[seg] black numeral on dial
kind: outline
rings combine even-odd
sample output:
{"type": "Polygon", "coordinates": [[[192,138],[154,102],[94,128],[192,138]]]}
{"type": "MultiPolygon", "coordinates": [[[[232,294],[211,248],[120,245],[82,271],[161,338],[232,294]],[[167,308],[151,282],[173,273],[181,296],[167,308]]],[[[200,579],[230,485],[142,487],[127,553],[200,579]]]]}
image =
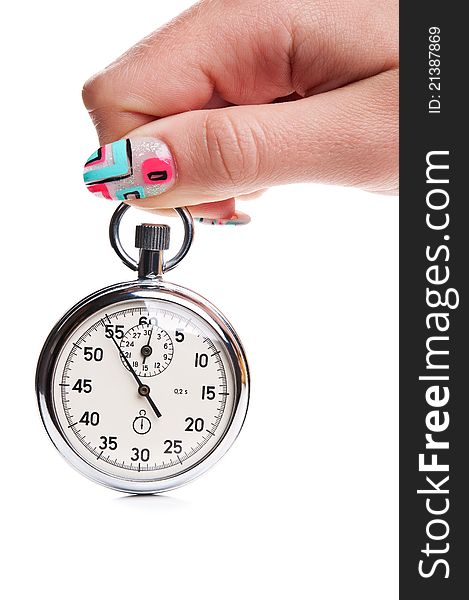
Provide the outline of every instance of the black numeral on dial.
{"type": "Polygon", "coordinates": [[[89,394],[92,390],[92,380],[90,379],[78,379],[74,385],[73,384],[72,390],[77,391],[80,393],[84,393],[89,394]]]}
{"type": "Polygon", "coordinates": [[[152,325],[157,326],[157,321],[156,317],[151,317],[141,316],[139,320],[139,325],[152,325]]]}
{"type": "Polygon", "coordinates": [[[165,440],[164,442],[165,448],[164,453],[171,454],[171,453],[180,454],[182,451],[182,440],[165,440]]]}
{"type": "Polygon", "coordinates": [[[202,386],[202,392],[201,394],[202,400],[213,400],[215,397],[215,386],[211,386],[211,385],[207,386],[203,385],[205,386],[202,386]]]}
{"type": "Polygon", "coordinates": [[[193,432],[191,431],[201,432],[204,428],[204,420],[201,418],[186,417],[185,422],[187,425],[184,431],[188,431],[193,432]]]}
{"type": "Polygon", "coordinates": [[[131,457],[132,462],[133,461],[137,461],[148,462],[148,461],[150,457],[150,452],[148,448],[144,448],[140,449],[136,448],[132,448],[133,453],[131,457]]]}
{"type": "Polygon", "coordinates": [[[202,354],[196,353],[195,356],[195,367],[200,367],[204,368],[208,366],[209,359],[207,354],[202,354]]]}
{"type": "Polygon", "coordinates": [[[103,349],[99,347],[95,348],[91,347],[85,347],[84,350],[84,359],[89,362],[94,360],[94,361],[98,362],[102,361],[103,357],[103,349]]]}
{"type": "Polygon", "coordinates": [[[114,337],[117,339],[122,339],[124,335],[124,326],[122,325],[105,325],[105,337],[110,338],[114,337]]]}
{"type": "Polygon", "coordinates": [[[100,436],[101,443],[99,447],[100,449],[105,450],[103,449],[116,450],[117,448],[117,436],[100,436]]]}
{"type": "Polygon", "coordinates": [[[98,412],[91,412],[87,411],[83,413],[83,414],[79,421],[79,422],[84,424],[87,425],[96,426],[99,424],[100,416],[98,412]]]}

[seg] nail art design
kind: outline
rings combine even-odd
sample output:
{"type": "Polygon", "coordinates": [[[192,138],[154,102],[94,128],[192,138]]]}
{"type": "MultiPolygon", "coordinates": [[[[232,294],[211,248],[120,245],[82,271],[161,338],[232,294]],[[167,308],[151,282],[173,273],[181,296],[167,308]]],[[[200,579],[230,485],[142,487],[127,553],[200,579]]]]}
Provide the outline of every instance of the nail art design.
{"type": "Polygon", "coordinates": [[[162,141],[152,138],[127,138],[107,145],[100,148],[89,157],[85,164],[83,177],[88,190],[96,195],[109,200],[116,200],[120,201],[146,198],[164,193],[174,185],[176,176],[174,161],[167,145],[162,141]]]}
{"type": "Polygon", "coordinates": [[[197,222],[210,225],[244,225],[249,224],[251,220],[250,216],[244,213],[236,213],[228,219],[223,219],[203,217],[196,218],[197,222]]]}

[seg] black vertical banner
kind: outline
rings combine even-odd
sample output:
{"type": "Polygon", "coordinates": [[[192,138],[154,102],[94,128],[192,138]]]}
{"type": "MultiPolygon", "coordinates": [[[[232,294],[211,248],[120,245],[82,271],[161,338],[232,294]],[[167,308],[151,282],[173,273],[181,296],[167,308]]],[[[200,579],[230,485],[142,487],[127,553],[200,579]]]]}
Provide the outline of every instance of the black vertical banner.
{"type": "Polygon", "coordinates": [[[428,0],[422,3],[402,1],[400,17],[401,39],[401,120],[400,313],[401,317],[400,336],[400,597],[404,599],[459,599],[468,595],[469,565],[468,517],[469,507],[469,348],[466,341],[469,335],[468,285],[469,271],[469,153],[467,148],[469,101],[466,93],[468,74],[466,42],[469,38],[465,3],[428,0]]]}

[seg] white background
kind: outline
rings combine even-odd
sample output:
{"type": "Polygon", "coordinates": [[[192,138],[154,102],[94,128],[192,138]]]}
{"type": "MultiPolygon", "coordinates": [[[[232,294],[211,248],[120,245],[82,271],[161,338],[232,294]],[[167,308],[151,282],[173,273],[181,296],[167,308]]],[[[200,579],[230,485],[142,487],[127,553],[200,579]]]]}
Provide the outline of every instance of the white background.
{"type": "MultiPolygon", "coordinates": [[[[94,198],[82,187],[82,161],[96,148],[96,135],[81,102],[81,83],[132,44],[189,5],[190,1],[108,1],[52,2],[12,2],[3,7],[0,39],[2,58],[2,203],[0,215],[2,264],[0,449],[2,469],[1,564],[0,592],[4,598],[44,597],[55,599],[161,597],[228,600],[242,598],[397,599],[397,315],[398,199],[332,187],[301,185],[275,189],[246,207],[253,220],[246,228],[198,228],[194,250],[169,279],[205,294],[232,320],[247,348],[252,374],[251,406],[245,428],[234,447],[209,473],[190,485],[161,497],[126,497],[87,481],[68,466],[48,440],[37,412],[34,390],[34,363],[51,326],[72,304],[91,291],[132,276],[112,252],[107,240],[107,225],[114,206],[94,198]]],[[[144,214],[134,211],[125,231],[130,244],[132,226],[144,214]]]]}

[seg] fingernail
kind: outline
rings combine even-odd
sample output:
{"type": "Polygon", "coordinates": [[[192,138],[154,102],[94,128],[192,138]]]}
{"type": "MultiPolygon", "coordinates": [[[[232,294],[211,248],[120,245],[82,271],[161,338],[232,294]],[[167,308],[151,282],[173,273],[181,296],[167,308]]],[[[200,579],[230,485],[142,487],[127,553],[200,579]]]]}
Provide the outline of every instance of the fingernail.
{"type": "Polygon", "coordinates": [[[249,224],[251,220],[250,216],[244,213],[236,213],[229,218],[220,219],[218,218],[203,217],[199,217],[195,219],[197,222],[210,225],[244,225],[249,224]]]}
{"type": "Polygon", "coordinates": [[[85,164],[83,177],[88,190],[98,196],[106,199],[119,201],[141,199],[162,194],[172,187],[176,180],[176,170],[174,161],[167,145],[160,140],[152,138],[126,138],[101,147],[89,157],[85,164]]]}

